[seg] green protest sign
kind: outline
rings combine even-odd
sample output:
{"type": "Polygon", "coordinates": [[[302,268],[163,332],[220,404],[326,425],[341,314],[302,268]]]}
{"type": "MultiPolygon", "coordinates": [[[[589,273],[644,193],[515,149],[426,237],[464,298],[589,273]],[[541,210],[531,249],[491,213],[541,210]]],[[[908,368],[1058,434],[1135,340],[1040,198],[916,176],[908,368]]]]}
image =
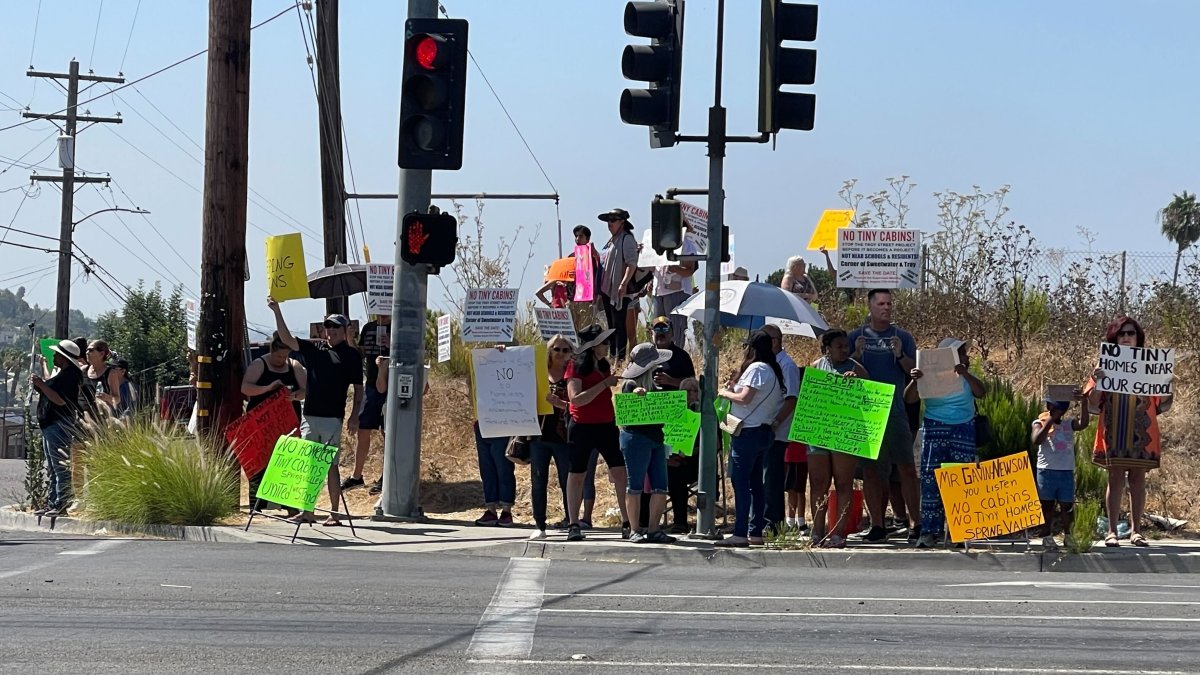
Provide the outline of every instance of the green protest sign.
{"type": "Polygon", "coordinates": [[[47,364],[52,366],[54,354],[50,347],[57,345],[60,341],[53,338],[44,338],[39,340],[39,349],[47,364]]]}
{"type": "Polygon", "coordinates": [[[688,456],[692,456],[695,446],[696,439],[701,425],[701,413],[685,409],[680,416],[673,420],[664,424],[664,442],[670,449],[672,453],[688,456]]]}
{"type": "Polygon", "coordinates": [[[305,511],[312,511],[322,488],[325,484],[330,467],[338,451],[336,447],[284,435],[277,441],[256,495],[258,498],[305,511]]]}
{"type": "Polygon", "coordinates": [[[687,408],[687,394],[683,391],[673,391],[669,392],[651,392],[644,395],[634,394],[615,394],[614,404],[617,426],[626,426],[664,424],[676,418],[687,408]]]}
{"type": "Polygon", "coordinates": [[[805,368],[802,385],[792,422],[789,440],[874,460],[878,458],[893,401],[895,386],[854,377],[848,378],[842,375],[813,368],[805,368]]]}

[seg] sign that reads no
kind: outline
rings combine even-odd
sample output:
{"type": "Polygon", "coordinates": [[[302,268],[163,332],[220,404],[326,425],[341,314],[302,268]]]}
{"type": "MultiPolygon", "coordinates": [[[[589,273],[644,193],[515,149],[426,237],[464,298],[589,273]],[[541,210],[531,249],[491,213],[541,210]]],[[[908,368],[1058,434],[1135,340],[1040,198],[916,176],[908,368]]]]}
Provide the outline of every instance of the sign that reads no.
{"type": "Polygon", "coordinates": [[[1173,391],[1175,349],[1133,347],[1107,343],[1101,343],[1098,366],[1104,374],[1096,383],[1097,391],[1144,396],[1171,396],[1173,391]]]}

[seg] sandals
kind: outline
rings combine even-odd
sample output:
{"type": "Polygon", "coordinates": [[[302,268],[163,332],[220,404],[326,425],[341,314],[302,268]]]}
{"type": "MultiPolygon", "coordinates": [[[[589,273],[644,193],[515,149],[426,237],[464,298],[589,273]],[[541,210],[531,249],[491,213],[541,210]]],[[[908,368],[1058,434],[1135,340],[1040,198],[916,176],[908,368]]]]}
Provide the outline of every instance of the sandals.
{"type": "Polygon", "coordinates": [[[287,519],[287,522],[294,524],[307,524],[311,525],[317,522],[315,516],[302,512],[287,519]]]}
{"type": "Polygon", "coordinates": [[[1130,543],[1137,547],[1148,547],[1149,543],[1147,539],[1140,533],[1133,533],[1130,538],[1130,543]]]}
{"type": "Polygon", "coordinates": [[[1104,540],[1104,545],[1107,547],[1118,547],[1120,546],[1118,538],[1116,533],[1109,532],[1106,536],[1104,540]]]}

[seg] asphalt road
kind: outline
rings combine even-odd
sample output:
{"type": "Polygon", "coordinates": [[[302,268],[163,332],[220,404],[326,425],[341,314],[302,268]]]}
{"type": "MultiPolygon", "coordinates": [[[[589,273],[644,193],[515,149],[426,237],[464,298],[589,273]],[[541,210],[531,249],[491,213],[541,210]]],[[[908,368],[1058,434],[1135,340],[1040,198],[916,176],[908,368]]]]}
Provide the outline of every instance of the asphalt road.
{"type": "Polygon", "coordinates": [[[1200,669],[1200,582],[1184,575],[1025,575],[983,571],[972,573],[718,568],[509,559],[447,554],[364,554],[316,547],[269,545],[230,545],[72,537],[35,533],[0,533],[0,623],[4,628],[0,673],[461,673],[664,672],[740,672],[754,666],[771,672],[1030,673],[1089,675],[1093,673],[1193,673],[1200,669]]]}

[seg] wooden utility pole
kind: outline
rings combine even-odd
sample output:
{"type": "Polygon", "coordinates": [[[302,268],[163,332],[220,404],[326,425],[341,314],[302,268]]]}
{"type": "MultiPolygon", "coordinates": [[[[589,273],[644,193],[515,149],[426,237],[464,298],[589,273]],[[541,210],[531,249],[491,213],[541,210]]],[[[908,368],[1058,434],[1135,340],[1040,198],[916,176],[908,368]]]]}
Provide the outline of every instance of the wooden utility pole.
{"type": "Polygon", "coordinates": [[[66,80],[67,104],[64,114],[22,113],[22,117],[61,121],[65,123],[64,132],[60,139],[59,159],[62,170],[62,176],[33,175],[31,180],[61,183],[62,195],[54,337],[67,340],[69,329],[70,291],[73,252],[73,228],[74,192],[76,183],[107,183],[111,179],[103,177],[76,176],[74,171],[75,145],[77,122],[106,123],[123,123],[120,117],[100,117],[77,114],[79,81],[124,83],[124,77],[106,77],[79,73],[79,63],[73,59],[66,74],[28,70],[26,76],[66,80]]]}
{"type": "MultiPolygon", "coordinates": [[[[345,207],[346,202],[343,164],[342,123],[340,99],[340,67],[338,29],[338,0],[317,0],[316,5],[316,50],[318,77],[317,101],[318,105],[324,251],[324,262],[327,267],[339,262],[348,262],[346,238],[345,207]]],[[[326,299],[326,313],[346,313],[348,303],[345,297],[326,299]]]]}
{"type": "Polygon", "coordinates": [[[246,231],[251,15],[252,0],[210,0],[207,84],[200,311],[197,334],[198,350],[198,429],[203,433],[220,434],[226,425],[242,413],[240,389],[245,323],[244,275],[247,269],[246,231]]]}

